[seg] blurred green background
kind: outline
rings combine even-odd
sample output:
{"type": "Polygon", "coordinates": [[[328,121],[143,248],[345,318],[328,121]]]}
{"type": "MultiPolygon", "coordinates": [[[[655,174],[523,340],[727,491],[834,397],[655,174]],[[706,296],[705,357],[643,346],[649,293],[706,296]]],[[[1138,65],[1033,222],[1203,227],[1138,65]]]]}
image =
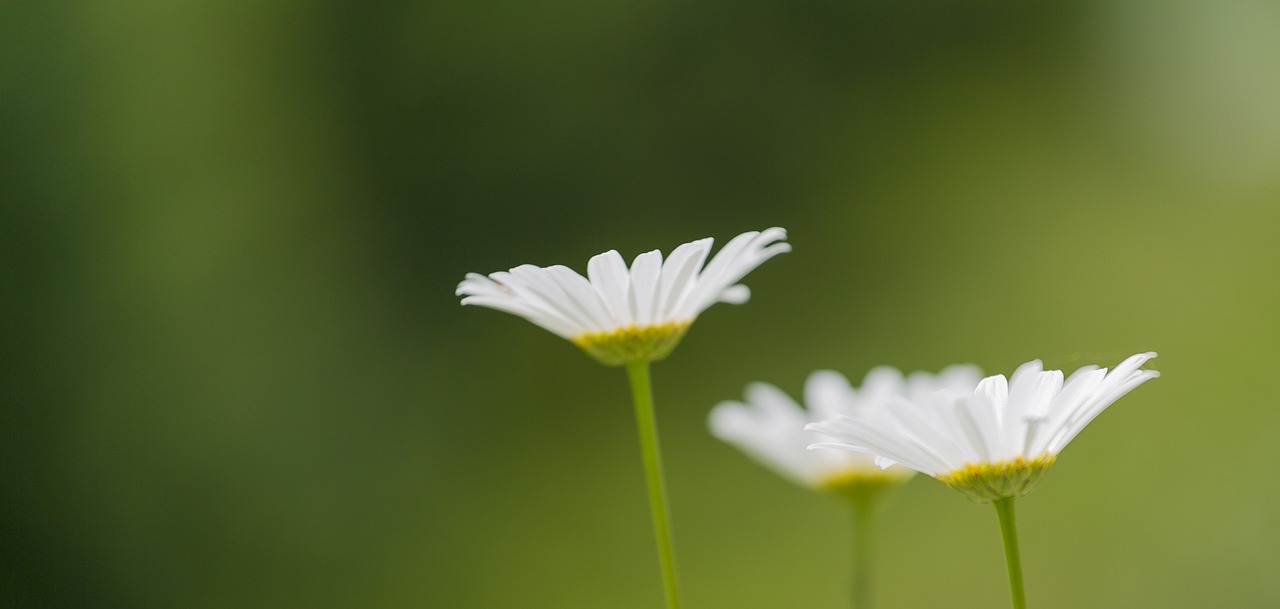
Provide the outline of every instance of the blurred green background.
{"type": "MultiPolygon", "coordinates": [[[[582,272],[590,255],[615,247],[625,255],[776,225],[788,228],[795,248],[751,274],[752,303],[711,308],[654,376],[687,607],[846,607],[848,523],[840,503],[791,486],[705,433],[708,409],[758,379],[797,393],[810,370],[831,367],[858,379],[874,364],[932,370],[963,361],[1003,374],[1035,356],[1066,369],[1156,349],[1162,377],[1124,398],[1083,433],[1019,510],[1029,601],[1035,608],[1280,606],[1280,491],[1269,468],[1280,461],[1280,408],[1268,384],[1280,363],[1280,5],[1270,1],[1092,1],[1043,6],[1013,1],[481,2],[0,2],[0,198],[4,211],[4,389],[1,606],[9,608],[661,607],[661,590],[624,374],[597,365],[564,341],[511,315],[459,306],[452,290],[465,273],[562,262],[582,272]]],[[[995,514],[925,478],[899,492],[880,523],[882,608],[1008,606],[995,514]]]]}

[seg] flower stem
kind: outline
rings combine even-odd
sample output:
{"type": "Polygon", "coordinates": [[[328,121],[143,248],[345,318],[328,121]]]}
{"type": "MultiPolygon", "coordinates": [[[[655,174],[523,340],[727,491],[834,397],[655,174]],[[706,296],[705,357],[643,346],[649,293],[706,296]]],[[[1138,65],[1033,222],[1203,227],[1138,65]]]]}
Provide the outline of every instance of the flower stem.
{"type": "Polygon", "coordinates": [[[1015,521],[1013,497],[1004,497],[994,501],[1001,528],[1008,572],[1013,609],[1025,609],[1026,605],[1015,521]]]}
{"type": "Polygon", "coordinates": [[[678,609],[680,605],[677,585],[674,553],[661,457],[654,411],[648,360],[638,360],[625,364],[631,388],[653,523],[668,609],[678,609]]]}
{"type": "Polygon", "coordinates": [[[852,608],[857,609],[869,609],[873,606],[872,575],[874,570],[873,551],[873,530],[876,505],[873,498],[869,497],[862,500],[850,502],[853,519],[852,525],[853,543],[853,555],[852,608]]]}

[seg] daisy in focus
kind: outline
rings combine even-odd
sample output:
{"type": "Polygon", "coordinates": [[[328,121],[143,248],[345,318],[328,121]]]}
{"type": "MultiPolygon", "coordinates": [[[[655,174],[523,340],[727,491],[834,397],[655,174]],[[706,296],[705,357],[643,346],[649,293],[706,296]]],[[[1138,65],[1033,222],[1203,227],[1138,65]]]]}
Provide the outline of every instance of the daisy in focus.
{"type": "Polygon", "coordinates": [[[714,436],[736,447],[776,473],[800,485],[814,490],[845,491],[864,485],[883,485],[905,480],[916,472],[898,464],[882,470],[871,455],[849,451],[807,450],[818,436],[804,429],[807,424],[842,416],[881,419],[887,416],[883,411],[895,399],[918,400],[937,391],[968,392],[974,389],[981,377],[980,370],[972,365],[956,365],[935,374],[916,372],[906,376],[893,367],[876,367],[868,373],[859,388],[854,388],[842,374],[829,370],[816,371],[809,376],[804,387],[804,408],[776,387],[766,383],[753,383],[746,388],[744,401],[724,401],[714,407],[709,418],[709,427],[714,436]]]}
{"type": "Polygon", "coordinates": [[[620,365],[633,361],[657,361],[670,353],[699,314],[717,302],[743,304],[750,298],[750,290],[737,282],[763,262],[790,249],[784,229],[775,227],[759,232],[746,232],[730,240],[704,267],[714,241],[709,237],[678,246],[665,260],[658,249],[638,255],[629,267],[614,249],[590,258],[585,277],[562,265],[543,267],[528,264],[486,276],[470,272],[455,290],[463,305],[479,305],[518,315],[570,341],[606,365],[620,365]]]}
{"type": "Polygon", "coordinates": [[[1013,609],[1027,608],[1013,500],[1030,492],[1067,444],[1112,403],[1146,381],[1160,376],[1158,372],[1140,368],[1157,354],[1148,352],[1130,356],[1110,371],[1091,365],[1076,370],[1068,379],[1058,370],[1045,371],[1039,359],[1021,365],[1008,380],[1002,374],[985,378],[970,392],[937,392],[916,400],[899,399],[882,411],[889,416],[842,415],[806,427],[838,441],[814,444],[811,448],[833,448],[873,455],[881,468],[899,464],[934,477],[978,502],[994,504],[1002,533],[1013,609]]]}
{"type": "Polygon", "coordinates": [[[743,304],[751,297],[749,289],[738,283],[746,274],[776,255],[790,251],[785,229],[775,227],[758,232],[752,231],[735,236],[707,262],[714,241],[709,237],[678,246],[665,258],[657,249],[637,256],[629,267],[618,252],[612,250],[595,256],[588,262],[586,278],[561,264],[544,268],[528,264],[486,276],[470,272],[455,290],[463,305],[479,305],[518,315],[570,341],[605,365],[625,367],[631,390],[652,521],[667,609],[679,609],[680,603],[674,548],[649,367],[651,362],[662,359],[672,351],[697,316],[717,302],[743,304]]]}
{"type": "Polygon", "coordinates": [[[1107,407],[1138,386],[1160,374],[1140,367],[1157,354],[1151,351],[1130,356],[1110,371],[1093,365],[1080,368],[1065,380],[1061,370],[1044,370],[1041,361],[1034,360],[1019,367],[1008,380],[1002,375],[986,377],[970,392],[937,392],[914,400],[900,399],[881,416],[871,417],[857,413],[841,415],[806,427],[837,441],[812,444],[812,448],[833,448],[873,455],[881,467],[899,464],[934,477],[982,503],[1027,494],[1070,441],[1107,407]]]}

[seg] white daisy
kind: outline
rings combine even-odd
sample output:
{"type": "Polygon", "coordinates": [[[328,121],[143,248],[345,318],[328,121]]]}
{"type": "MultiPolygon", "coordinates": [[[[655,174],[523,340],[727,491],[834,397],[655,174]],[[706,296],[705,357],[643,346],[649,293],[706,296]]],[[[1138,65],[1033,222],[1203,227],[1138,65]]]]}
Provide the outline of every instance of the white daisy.
{"type": "Polygon", "coordinates": [[[806,427],[838,441],[814,444],[811,448],[834,448],[874,455],[882,468],[898,463],[936,478],[982,502],[1027,494],[1064,448],[1084,427],[1112,403],[1145,381],[1159,376],[1158,372],[1139,368],[1157,354],[1149,352],[1131,356],[1110,371],[1093,365],[1080,368],[1065,380],[1061,370],[1044,370],[1039,359],[1021,365],[1007,382],[1003,374],[985,378],[970,392],[938,392],[917,400],[897,399],[892,407],[881,410],[886,416],[868,416],[858,413],[840,415],[806,427]]]}
{"type": "Polygon", "coordinates": [[[815,371],[809,376],[804,387],[804,409],[775,386],[765,383],[753,383],[746,388],[745,402],[723,401],[710,412],[709,425],[713,435],[741,450],[788,479],[815,490],[848,490],[852,486],[903,480],[914,474],[912,470],[898,465],[882,470],[870,455],[847,451],[811,451],[806,448],[818,437],[805,430],[805,424],[841,416],[881,419],[889,415],[882,412],[895,397],[916,400],[936,391],[968,392],[973,390],[982,376],[976,366],[956,365],[935,374],[916,372],[905,377],[894,367],[876,367],[867,374],[860,388],[854,389],[842,374],[828,370],[815,371]]]}
{"type": "Polygon", "coordinates": [[[709,237],[678,246],[665,261],[658,249],[636,256],[629,269],[619,252],[612,250],[592,257],[587,266],[587,278],[562,265],[543,267],[524,265],[485,276],[470,272],[456,290],[464,305],[473,304],[505,311],[522,317],[569,340],[607,365],[620,365],[631,361],[660,359],[669,354],[698,315],[717,302],[740,304],[749,300],[750,290],[737,282],[763,262],[776,255],[790,251],[784,228],[771,228],[761,232],[746,232],[732,239],[703,267],[714,241],[709,237]]]}

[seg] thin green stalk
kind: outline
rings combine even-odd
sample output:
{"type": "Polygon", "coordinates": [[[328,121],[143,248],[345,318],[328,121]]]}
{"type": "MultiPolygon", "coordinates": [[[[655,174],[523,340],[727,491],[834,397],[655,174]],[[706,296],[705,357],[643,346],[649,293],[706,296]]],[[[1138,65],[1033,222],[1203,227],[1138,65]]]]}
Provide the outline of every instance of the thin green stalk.
{"type": "Polygon", "coordinates": [[[1015,521],[1013,497],[1004,497],[994,501],[1001,528],[1008,572],[1013,609],[1025,609],[1026,605],[1015,521]]]}
{"type": "Polygon", "coordinates": [[[657,429],[654,411],[648,361],[633,361],[625,364],[631,388],[653,523],[668,609],[679,609],[680,605],[677,584],[674,552],[657,429]]]}
{"type": "Polygon", "coordinates": [[[873,605],[872,577],[874,569],[873,535],[875,511],[876,507],[874,499],[869,497],[864,499],[850,502],[852,510],[853,559],[852,605],[853,609],[871,609],[873,605]]]}

